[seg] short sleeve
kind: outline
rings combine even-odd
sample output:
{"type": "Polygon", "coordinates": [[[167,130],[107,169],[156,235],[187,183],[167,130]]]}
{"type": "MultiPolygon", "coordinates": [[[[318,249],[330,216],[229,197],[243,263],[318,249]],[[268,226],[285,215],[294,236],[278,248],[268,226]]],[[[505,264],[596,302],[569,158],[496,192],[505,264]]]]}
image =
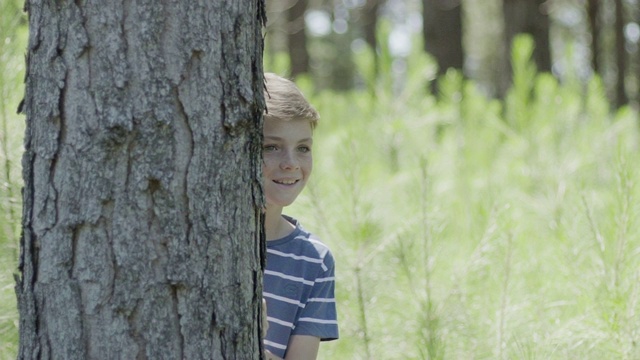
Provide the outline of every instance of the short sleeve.
{"type": "Polygon", "coordinates": [[[301,312],[296,326],[291,335],[307,335],[319,337],[323,341],[335,340],[339,337],[335,293],[335,263],[331,253],[328,249],[318,269],[319,270],[304,308],[301,312]]]}

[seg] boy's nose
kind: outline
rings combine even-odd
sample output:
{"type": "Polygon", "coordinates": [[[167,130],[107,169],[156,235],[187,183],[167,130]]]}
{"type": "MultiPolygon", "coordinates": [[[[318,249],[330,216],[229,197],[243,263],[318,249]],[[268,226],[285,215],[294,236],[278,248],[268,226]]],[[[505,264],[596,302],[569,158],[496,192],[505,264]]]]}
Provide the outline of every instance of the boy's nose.
{"type": "Polygon", "coordinates": [[[294,170],[299,168],[299,164],[297,160],[293,154],[287,151],[285,155],[284,153],[280,165],[283,170],[294,170]]]}

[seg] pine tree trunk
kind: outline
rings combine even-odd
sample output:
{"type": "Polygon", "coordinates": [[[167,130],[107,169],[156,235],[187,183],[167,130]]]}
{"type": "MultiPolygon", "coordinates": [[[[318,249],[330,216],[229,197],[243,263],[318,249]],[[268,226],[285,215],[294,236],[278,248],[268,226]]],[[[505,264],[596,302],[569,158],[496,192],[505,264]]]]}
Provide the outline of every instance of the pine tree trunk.
{"type": "Polygon", "coordinates": [[[439,68],[438,72],[442,74],[449,68],[463,69],[464,55],[462,43],[462,21],[461,0],[423,0],[423,36],[425,50],[434,56],[437,61],[439,68]]]}
{"type": "Polygon", "coordinates": [[[618,108],[628,103],[628,98],[626,92],[626,83],[627,53],[625,45],[626,41],[624,32],[625,20],[624,16],[625,12],[623,7],[624,5],[622,0],[615,0],[615,46],[616,72],[615,95],[615,103],[618,108]]]}
{"type": "Polygon", "coordinates": [[[548,0],[538,0],[536,1],[529,1],[528,4],[529,8],[527,12],[529,25],[527,30],[533,37],[535,44],[533,58],[539,71],[544,72],[551,72],[552,68],[552,65],[550,49],[550,33],[549,6],[548,0]]]}
{"type": "Polygon", "coordinates": [[[209,1],[53,1],[27,0],[30,34],[28,49],[25,108],[27,123],[23,172],[25,182],[20,272],[16,287],[20,317],[19,359],[257,359],[261,354],[260,325],[262,250],[260,211],[262,203],[260,165],[262,94],[262,35],[264,8],[263,0],[209,1]]]}
{"type": "Polygon", "coordinates": [[[591,41],[591,63],[594,73],[599,73],[600,71],[599,53],[600,49],[600,27],[601,23],[600,18],[600,9],[599,4],[600,0],[588,0],[588,5],[587,9],[590,27],[591,41]]]}
{"type": "Polygon", "coordinates": [[[366,0],[366,1],[362,8],[361,18],[362,28],[363,35],[366,42],[375,52],[378,47],[377,38],[377,28],[379,15],[378,14],[381,4],[381,0],[366,0]]]}
{"type": "Polygon", "coordinates": [[[310,57],[307,48],[307,41],[305,29],[305,19],[304,15],[308,5],[308,0],[298,0],[286,11],[288,24],[287,28],[288,48],[291,67],[291,76],[295,77],[309,72],[309,67],[310,57]]]}
{"type": "Polygon", "coordinates": [[[500,96],[504,96],[509,86],[511,86],[511,64],[510,60],[512,42],[516,35],[523,33],[531,35],[534,41],[535,45],[532,57],[537,67],[538,71],[546,72],[550,72],[552,64],[551,60],[549,36],[549,22],[548,5],[547,0],[503,0],[503,15],[505,27],[504,33],[506,46],[505,45],[504,63],[508,65],[508,69],[504,73],[505,78],[501,82],[500,96]]]}
{"type": "Polygon", "coordinates": [[[362,8],[362,12],[360,16],[362,25],[362,31],[366,42],[372,50],[374,63],[374,75],[377,79],[380,69],[380,63],[377,50],[378,50],[377,30],[379,14],[378,15],[382,0],[367,0],[362,8]]]}
{"type": "MultiPolygon", "coordinates": [[[[444,74],[450,68],[462,70],[464,61],[464,55],[462,39],[462,12],[460,0],[423,0],[423,38],[425,51],[432,55],[435,59],[438,65],[438,75],[444,74]]],[[[437,82],[432,82],[432,92],[438,93],[437,82]]]]}

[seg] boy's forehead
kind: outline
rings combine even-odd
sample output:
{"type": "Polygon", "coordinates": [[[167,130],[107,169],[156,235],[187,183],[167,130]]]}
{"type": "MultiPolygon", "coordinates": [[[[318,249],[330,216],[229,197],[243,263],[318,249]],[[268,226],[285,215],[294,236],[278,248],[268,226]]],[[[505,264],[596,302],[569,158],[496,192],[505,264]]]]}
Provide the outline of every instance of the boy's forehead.
{"type": "Polygon", "coordinates": [[[284,120],[276,119],[271,118],[271,119],[264,119],[263,131],[270,129],[276,129],[297,128],[304,124],[308,125],[311,130],[313,130],[312,122],[310,120],[302,119],[284,120]]]}

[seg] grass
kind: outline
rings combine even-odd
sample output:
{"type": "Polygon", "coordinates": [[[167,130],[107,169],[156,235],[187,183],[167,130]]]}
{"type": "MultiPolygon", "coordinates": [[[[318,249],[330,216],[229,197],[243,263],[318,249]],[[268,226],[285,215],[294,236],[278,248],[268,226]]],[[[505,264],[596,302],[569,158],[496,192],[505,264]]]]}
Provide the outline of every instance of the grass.
{"type": "MultiPolygon", "coordinates": [[[[373,90],[342,93],[314,92],[311,82],[301,78],[300,85],[323,116],[315,140],[315,168],[312,182],[289,212],[330,245],[336,257],[341,340],[321,345],[322,359],[640,359],[640,233],[639,141],[638,114],[628,107],[612,112],[598,77],[585,84],[569,79],[563,83],[546,74],[532,72],[529,60],[531,44],[522,39],[514,48],[515,85],[505,101],[486,99],[473,83],[452,70],[440,81],[441,96],[429,95],[427,81],[433,77],[433,62],[418,53],[407,58],[408,73],[400,80],[384,70],[380,79],[366,78],[373,90]]],[[[1,66],[0,151],[0,359],[15,358],[17,349],[17,316],[12,274],[16,269],[20,208],[19,200],[21,141],[24,123],[14,110],[21,97],[26,32],[12,30],[18,9],[13,2],[2,2],[1,66]]],[[[354,54],[361,67],[372,64],[366,53],[354,54]]],[[[389,70],[393,59],[382,57],[380,67],[389,70]]],[[[265,64],[268,70],[283,73],[281,64],[265,64]]]]}
{"type": "Polygon", "coordinates": [[[306,80],[299,82],[322,115],[314,146],[316,162],[311,184],[289,211],[331,246],[336,257],[341,340],[321,345],[321,358],[370,359],[631,359],[640,358],[640,270],[639,184],[640,176],[638,115],[630,107],[612,113],[598,77],[583,85],[570,80],[560,83],[548,74],[531,74],[528,54],[531,44],[525,39],[517,43],[515,61],[526,62],[513,67],[523,72],[505,102],[486,99],[473,83],[450,71],[441,82],[442,95],[436,98],[427,93],[419,68],[410,68],[404,92],[389,94],[383,78],[374,98],[368,92],[316,93],[306,80]]]}
{"type": "Polygon", "coordinates": [[[17,354],[18,336],[18,319],[13,274],[17,271],[18,247],[18,239],[20,228],[21,204],[20,198],[21,178],[20,160],[22,151],[22,135],[24,131],[24,117],[17,115],[16,110],[24,92],[24,54],[27,36],[25,23],[26,19],[17,0],[0,1],[0,359],[15,359],[17,354]]]}

